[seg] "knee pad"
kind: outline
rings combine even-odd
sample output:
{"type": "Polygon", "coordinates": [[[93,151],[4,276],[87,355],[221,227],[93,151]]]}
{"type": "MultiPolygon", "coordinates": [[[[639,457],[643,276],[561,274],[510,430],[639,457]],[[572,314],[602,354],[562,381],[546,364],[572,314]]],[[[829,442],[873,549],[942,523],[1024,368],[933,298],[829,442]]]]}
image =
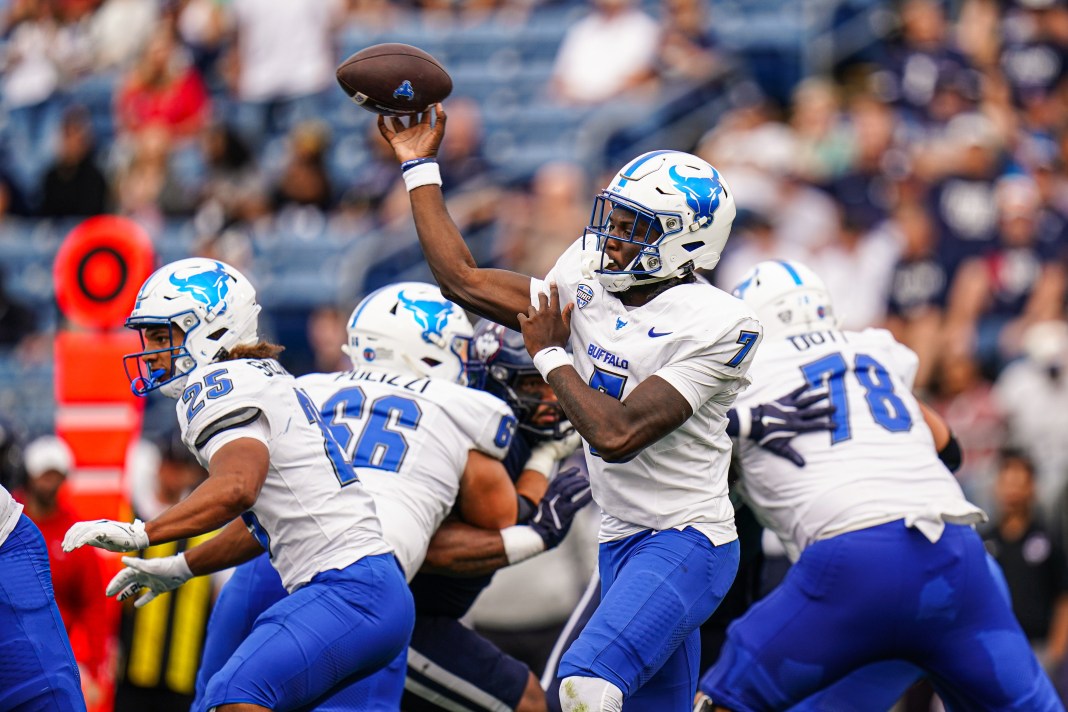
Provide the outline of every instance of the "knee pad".
{"type": "Polygon", "coordinates": [[[570,676],[563,679],[560,686],[560,697],[562,712],[621,712],[623,703],[623,695],[621,690],[613,684],[599,678],[589,677],[570,676]]]}

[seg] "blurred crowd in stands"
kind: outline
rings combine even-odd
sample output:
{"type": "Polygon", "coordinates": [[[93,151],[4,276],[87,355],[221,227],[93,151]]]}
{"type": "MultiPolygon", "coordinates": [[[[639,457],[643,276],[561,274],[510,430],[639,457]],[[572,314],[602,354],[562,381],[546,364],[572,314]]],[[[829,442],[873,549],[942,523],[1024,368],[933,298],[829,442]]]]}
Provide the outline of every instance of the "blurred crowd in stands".
{"type": "MultiPolygon", "coordinates": [[[[387,280],[429,277],[418,250],[398,169],[369,114],[348,103],[334,83],[334,67],[345,55],[377,41],[408,41],[437,54],[456,83],[441,163],[449,206],[479,259],[541,276],[587,223],[594,192],[632,153],[657,147],[694,151],[717,167],[731,184],[740,212],[722,261],[709,279],[728,291],[752,264],[767,258],[799,258],[824,278],[848,328],[886,327],[921,356],[916,388],[945,416],[965,449],[960,479],[968,496],[992,515],[991,544],[1016,590],[1041,591],[1041,603],[1028,602],[1028,631],[1056,664],[1068,646],[1068,325],[1065,318],[1068,253],[1068,3],[1063,0],[753,0],[591,0],[350,0],[5,0],[0,109],[0,278],[0,374],[49,367],[48,334],[58,324],[48,288],[30,289],[21,262],[29,239],[52,245],[31,257],[49,261],[66,225],[99,212],[133,217],[151,233],[161,258],[216,254],[253,276],[293,372],[340,369],[345,317],[358,297],[387,280]],[[813,7],[832,19],[849,13],[866,19],[874,40],[829,53],[822,63],[799,62],[812,28],[800,25],[769,67],[767,47],[728,31],[757,10],[785,20],[813,7]]],[[[40,435],[38,423],[20,424],[0,375],[0,413],[28,435],[40,435]]]]}

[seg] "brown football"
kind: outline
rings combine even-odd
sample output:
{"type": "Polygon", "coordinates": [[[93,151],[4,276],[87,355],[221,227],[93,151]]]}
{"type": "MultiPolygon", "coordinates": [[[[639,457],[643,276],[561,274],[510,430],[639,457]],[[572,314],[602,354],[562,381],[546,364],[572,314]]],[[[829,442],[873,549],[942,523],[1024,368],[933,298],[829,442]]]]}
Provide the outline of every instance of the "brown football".
{"type": "Polygon", "coordinates": [[[398,43],[385,43],[368,47],[353,54],[337,68],[336,75],[339,84],[355,103],[372,112],[388,115],[407,115],[421,112],[431,105],[445,99],[452,90],[452,78],[433,56],[414,46],[398,43]]]}

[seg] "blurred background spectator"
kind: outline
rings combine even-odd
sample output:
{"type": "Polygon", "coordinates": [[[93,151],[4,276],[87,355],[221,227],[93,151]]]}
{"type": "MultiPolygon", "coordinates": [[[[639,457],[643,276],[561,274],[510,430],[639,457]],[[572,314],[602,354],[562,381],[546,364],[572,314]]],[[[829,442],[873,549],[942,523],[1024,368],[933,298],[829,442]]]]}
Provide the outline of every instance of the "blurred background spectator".
{"type": "Polygon", "coordinates": [[[1017,451],[1008,450],[1001,453],[996,485],[997,516],[985,535],[986,547],[1004,571],[1016,616],[1040,659],[1055,680],[1063,664],[1068,641],[1068,560],[1059,540],[1054,536],[1036,508],[1036,473],[1031,460],[1017,451]]]}

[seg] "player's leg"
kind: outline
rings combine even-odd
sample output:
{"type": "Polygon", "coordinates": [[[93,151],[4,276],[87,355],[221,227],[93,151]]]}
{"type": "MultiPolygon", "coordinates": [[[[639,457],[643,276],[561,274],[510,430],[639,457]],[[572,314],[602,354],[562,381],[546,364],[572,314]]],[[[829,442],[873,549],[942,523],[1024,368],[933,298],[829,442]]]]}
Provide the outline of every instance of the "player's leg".
{"type": "MultiPolygon", "coordinates": [[[[720,706],[740,712],[750,710],[787,709],[820,690],[828,687],[862,666],[895,656],[895,618],[903,558],[894,537],[878,526],[815,543],[806,550],[778,587],[728,628],[728,640],[718,661],[701,679],[700,690],[720,706]]],[[[901,521],[888,526],[904,529],[901,521]]]]}
{"type": "Polygon", "coordinates": [[[1000,572],[987,555],[979,537],[970,527],[947,525],[939,543],[932,545],[918,533],[910,530],[914,557],[928,572],[926,585],[914,592],[912,612],[916,634],[917,657],[930,672],[940,694],[946,696],[951,709],[1020,710],[1063,710],[1052,684],[1035,657],[1025,636],[1012,612],[1000,572]],[[952,608],[952,617],[940,614],[945,608],[952,608]]]}
{"type": "Polygon", "coordinates": [[[505,710],[545,710],[544,694],[526,665],[504,653],[489,641],[453,618],[442,616],[417,616],[408,653],[408,668],[402,707],[407,712],[433,712],[443,709],[467,710],[474,712],[505,710]]]}
{"type": "Polygon", "coordinates": [[[23,514],[0,548],[0,682],[0,710],[45,710],[85,712],[85,706],[76,662],[54,596],[46,546],[40,530],[23,514]]]}
{"type": "Polygon", "coordinates": [[[912,685],[924,675],[923,671],[911,663],[896,660],[875,663],[855,671],[827,688],[816,693],[790,708],[790,712],[824,712],[831,709],[837,712],[866,712],[890,710],[912,685]]]}
{"type": "MultiPolygon", "coordinates": [[[[738,543],[734,542],[716,547],[698,530],[689,527],[682,531],[643,532],[621,540],[602,544],[598,563],[602,581],[602,600],[593,617],[560,662],[561,704],[565,712],[585,706],[592,712],[617,708],[625,697],[629,699],[659,671],[683,643],[714,610],[732,583],[738,563],[738,543]]],[[[651,709],[669,709],[671,704],[657,694],[672,696],[679,685],[687,687],[690,702],[696,685],[697,658],[691,660],[683,654],[650,692],[639,699],[651,709]]]]}
{"type": "Polygon", "coordinates": [[[344,569],[320,572],[312,581],[281,600],[257,619],[254,629],[226,664],[209,682],[204,700],[209,707],[225,704],[257,704],[272,709],[295,709],[387,666],[408,644],[414,618],[414,605],[406,582],[393,555],[367,556],[344,569]]]}
{"type": "Polygon", "coordinates": [[[592,574],[587,586],[574,611],[568,620],[551,652],[542,675],[540,683],[545,692],[546,703],[550,712],[560,712],[560,679],[557,674],[561,657],[571,646],[585,627],[599,605],[601,584],[598,572],[595,570],[592,574]]]}
{"type": "Polygon", "coordinates": [[[201,662],[196,679],[196,693],[190,712],[205,712],[204,695],[209,679],[220,670],[251,632],[258,616],[287,595],[279,575],[270,562],[269,556],[266,553],[237,567],[222,589],[213,607],[207,628],[201,662]]]}

